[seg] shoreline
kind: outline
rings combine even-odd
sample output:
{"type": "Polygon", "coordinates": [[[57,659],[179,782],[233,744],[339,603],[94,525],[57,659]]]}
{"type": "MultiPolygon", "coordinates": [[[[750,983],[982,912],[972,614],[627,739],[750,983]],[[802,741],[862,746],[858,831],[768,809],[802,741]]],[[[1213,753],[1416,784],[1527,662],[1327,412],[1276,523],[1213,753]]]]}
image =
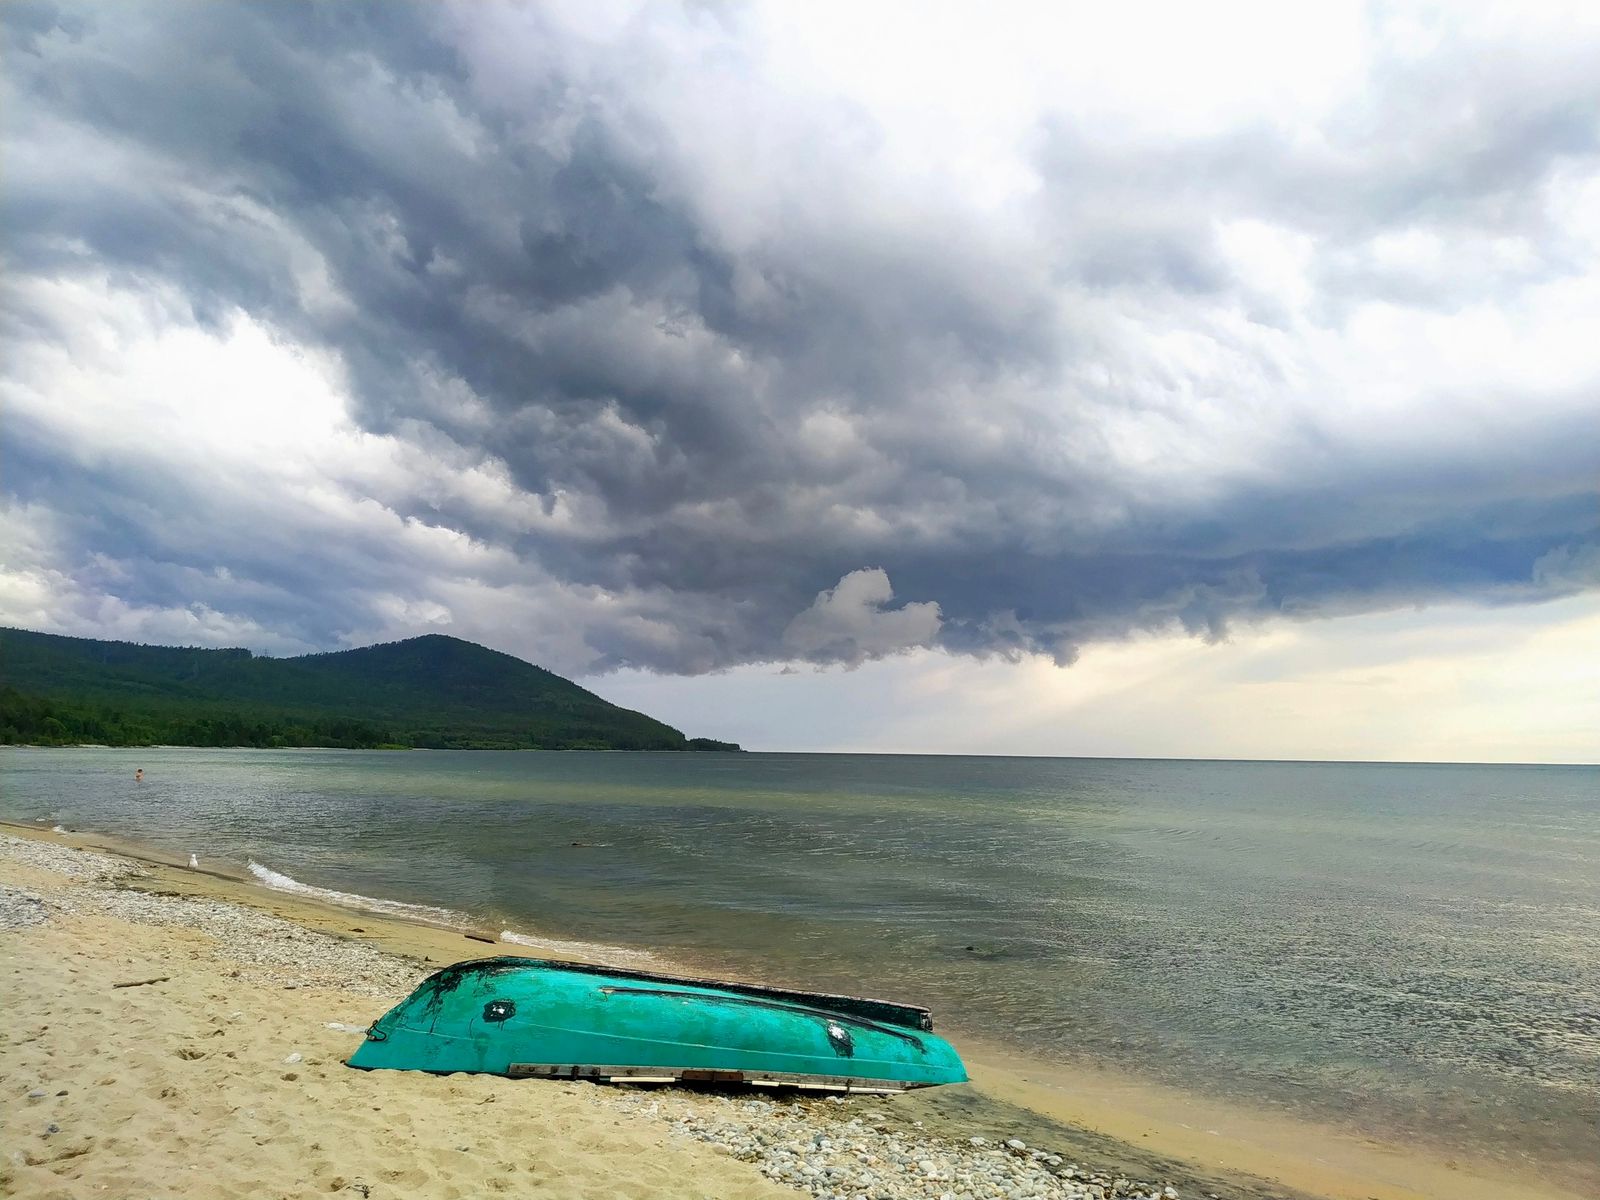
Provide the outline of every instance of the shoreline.
{"type": "MultiPolygon", "coordinates": [[[[1451,1161],[1414,1148],[1387,1146],[1330,1128],[1213,1103],[1125,1076],[1035,1060],[959,1032],[954,1035],[972,1074],[973,1084],[908,1093],[885,1105],[893,1125],[963,1143],[976,1136],[995,1141],[1018,1137],[1030,1145],[1050,1145],[1089,1168],[1096,1164],[1141,1178],[1174,1181],[1180,1196],[1323,1196],[1341,1200],[1408,1200],[1447,1195],[1458,1200],[1511,1196],[1538,1198],[1572,1194],[1570,1189],[1491,1161],[1451,1161]]],[[[39,825],[0,820],[0,831],[35,842],[113,855],[139,865],[148,875],[134,890],[169,899],[222,903],[260,913],[415,966],[418,973],[466,958],[505,954],[595,961],[596,954],[615,960],[617,948],[524,936],[512,944],[491,931],[469,931],[390,912],[368,911],[268,886],[239,871],[187,867],[182,857],[99,832],[54,833],[39,825]]],[[[651,967],[694,974],[694,964],[652,955],[651,967]]]]}

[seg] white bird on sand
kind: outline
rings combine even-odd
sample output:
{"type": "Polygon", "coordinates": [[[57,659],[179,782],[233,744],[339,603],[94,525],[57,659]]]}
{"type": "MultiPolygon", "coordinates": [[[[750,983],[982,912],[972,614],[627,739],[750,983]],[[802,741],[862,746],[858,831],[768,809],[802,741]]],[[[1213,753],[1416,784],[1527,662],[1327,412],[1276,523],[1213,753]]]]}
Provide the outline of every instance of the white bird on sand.
{"type": "Polygon", "coordinates": [[[200,864],[197,855],[191,853],[189,857],[189,862],[188,864],[190,869],[198,869],[200,864]]]}

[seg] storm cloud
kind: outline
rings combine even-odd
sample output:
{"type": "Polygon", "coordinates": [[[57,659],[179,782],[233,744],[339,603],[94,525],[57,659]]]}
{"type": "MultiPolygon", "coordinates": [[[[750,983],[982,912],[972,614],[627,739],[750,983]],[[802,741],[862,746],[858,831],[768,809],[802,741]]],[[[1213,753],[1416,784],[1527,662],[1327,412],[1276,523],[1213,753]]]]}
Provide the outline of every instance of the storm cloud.
{"type": "MultiPolygon", "coordinates": [[[[768,660],[850,665],[916,647],[1070,662],[1084,644],[1175,628],[1218,640],[1237,622],[1329,616],[1451,601],[1526,604],[1600,587],[1600,72],[1600,30],[1556,19],[1508,25],[1399,7],[1351,10],[1345,55],[1316,87],[1272,73],[1252,93],[1203,60],[1256,37],[1255,15],[1222,11],[1187,60],[1184,30],[1144,29],[1152,62],[1195,70],[1166,94],[1155,74],[1112,88],[1088,59],[1039,58],[1025,88],[979,50],[942,84],[917,75],[926,29],[797,31],[781,9],[703,6],[7,3],[5,27],[5,619],[37,628],[297,651],[447,629],[579,674],[628,667],[692,674],[768,660]],[[856,39],[861,52],[832,62],[829,38],[856,39]]],[[[1144,48],[1128,31],[1065,30],[1111,54],[1144,48]]]]}

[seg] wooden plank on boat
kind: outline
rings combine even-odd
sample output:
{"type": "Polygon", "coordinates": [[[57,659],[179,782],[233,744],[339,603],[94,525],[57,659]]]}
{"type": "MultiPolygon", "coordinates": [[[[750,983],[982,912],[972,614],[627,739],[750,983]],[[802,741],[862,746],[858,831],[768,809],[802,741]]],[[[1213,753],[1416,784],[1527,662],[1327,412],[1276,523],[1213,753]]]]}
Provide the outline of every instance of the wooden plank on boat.
{"type": "Polygon", "coordinates": [[[746,1084],[758,1087],[793,1087],[804,1090],[893,1095],[903,1093],[909,1086],[901,1081],[794,1073],[766,1072],[758,1076],[743,1071],[699,1068],[630,1067],[621,1065],[512,1063],[506,1069],[511,1078],[586,1079],[616,1083],[699,1083],[746,1084]]]}
{"type": "Polygon", "coordinates": [[[683,1082],[711,1083],[740,1083],[745,1081],[745,1072],[737,1070],[725,1070],[698,1068],[689,1068],[676,1072],[683,1082]]]}

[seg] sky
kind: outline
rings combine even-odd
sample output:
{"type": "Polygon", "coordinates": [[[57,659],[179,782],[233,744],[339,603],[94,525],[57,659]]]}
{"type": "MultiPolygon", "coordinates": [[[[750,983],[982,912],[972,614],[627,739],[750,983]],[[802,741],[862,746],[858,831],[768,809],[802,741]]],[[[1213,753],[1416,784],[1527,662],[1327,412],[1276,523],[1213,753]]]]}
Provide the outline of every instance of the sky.
{"type": "Polygon", "coordinates": [[[1165,756],[1600,761],[1600,56],[1600,6],[1585,4],[292,3],[9,3],[1,6],[0,623],[66,634],[300,654],[445,632],[522,656],[684,728],[763,749],[1165,756]]]}

